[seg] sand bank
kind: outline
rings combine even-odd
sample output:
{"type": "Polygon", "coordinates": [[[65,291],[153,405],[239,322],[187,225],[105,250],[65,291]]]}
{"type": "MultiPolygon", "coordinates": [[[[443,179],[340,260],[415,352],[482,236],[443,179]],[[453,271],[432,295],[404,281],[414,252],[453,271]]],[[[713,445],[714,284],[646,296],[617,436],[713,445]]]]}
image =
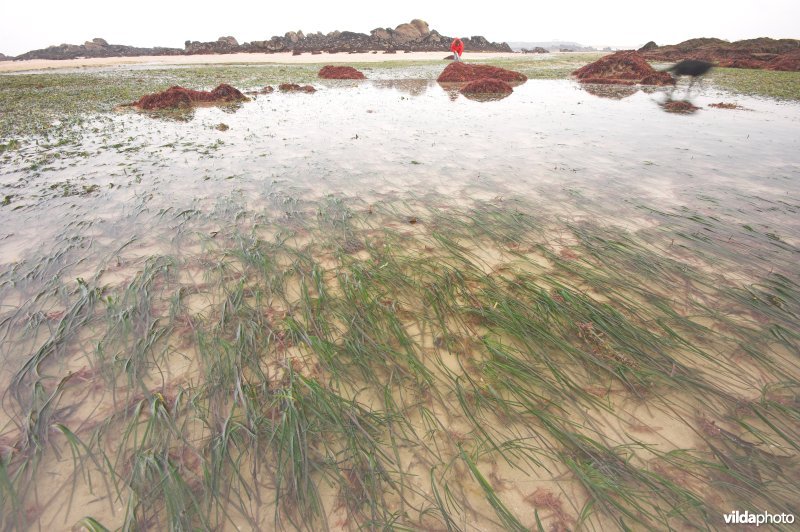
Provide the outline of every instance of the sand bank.
{"type": "MultiPolygon", "coordinates": [[[[24,71],[133,65],[188,65],[211,64],[277,64],[352,63],[367,63],[393,61],[440,61],[449,54],[445,52],[421,52],[386,54],[380,52],[376,54],[370,53],[362,53],[352,54],[344,53],[313,55],[309,53],[296,56],[289,53],[277,53],[271,54],[249,53],[181,56],[154,56],[91,58],[64,60],[43,60],[9,61],[0,63],[0,72],[20,72],[24,71]]],[[[490,59],[519,57],[519,54],[503,52],[488,52],[486,53],[464,53],[464,59],[490,59]]]]}

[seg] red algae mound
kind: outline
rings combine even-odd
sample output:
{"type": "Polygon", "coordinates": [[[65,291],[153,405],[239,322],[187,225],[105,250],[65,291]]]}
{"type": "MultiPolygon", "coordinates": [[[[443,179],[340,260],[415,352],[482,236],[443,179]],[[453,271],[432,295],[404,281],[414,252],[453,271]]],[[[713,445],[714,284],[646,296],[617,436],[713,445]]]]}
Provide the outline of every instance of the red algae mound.
{"type": "Polygon", "coordinates": [[[508,83],[522,83],[527,81],[527,77],[521,73],[487,65],[473,64],[468,64],[461,62],[455,62],[448,65],[439,76],[437,82],[468,82],[489,79],[499,80],[508,83]]]}
{"type": "Polygon", "coordinates": [[[759,69],[763,69],[767,64],[765,61],[757,59],[743,59],[726,59],[718,61],[718,66],[725,68],[759,69]]]}
{"type": "Polygon", "coordinates": [[[653,46],[644,51],[644,56],[649,60],[676,62],[685,59],[693,59],[716,63],[719,67],[793,71],[800,71],[800,40],[792,39],[773,39],[765,37],[731,42],[713,38],[690,39],[675,45],[653,46]]]}
{"type": "Polygon", "coordinates": [[[700,109],[691,103],[691,102],[683,100],[670,100],[660,105],[667,112],[679,114],[693,114],[700,109]]]}
{"type": "Polygon", "coordinates": [[[366,79],[365,75],[361,72],[353,67],[347,66],[339,66],[327,65],[320,70],[318,74],[319,77],[325,79],[366,79]]]}
{"type": "Polygon", "coordinates": [[[470,82],[460,89],[461,94],[508,94],[514,91],[508,83],[498,79],[487,78],[470,82]]]}
{"type": "Polygon", "coordinates": [[[745,110],[745,108],[735,103],[717,102],[719,103],[712,103],[707,106],[713,108],[725,109],[732,110],[745,110]]]}
{"type": "Polygon", "coordinates": [[[282,92],[298,92],[313,93],[317,91],[313,86],[309,85],[302,86],[297,84],[291,83],[285,83],[279,85],[278,89],[282,92]]]}
{"type": "Polygon", "coordinates": [[[573,72],[581,83],[632,85],[636,84],[647,85],[674,85],[675,81],[669,73],[657,71],[651,67],[642,55],[635,51],[621,51],[608,55],[573,72]]]}
{"type": "Polygon", "coordinates": [[[185,108],[204,103],[224,103],[249,100],[238,89],[226,84],[221,84],[211,91],[199,91],[176,86],[171,87],[165,91],[142,96],[139,100],[129,105],[146,110],[185,108]]]}
{"type": "Polygon", "coordinates": [[[778,56],[767,62],[764,68],[777,71],[800,71],[800,50],[796,50],[778,56]]]}

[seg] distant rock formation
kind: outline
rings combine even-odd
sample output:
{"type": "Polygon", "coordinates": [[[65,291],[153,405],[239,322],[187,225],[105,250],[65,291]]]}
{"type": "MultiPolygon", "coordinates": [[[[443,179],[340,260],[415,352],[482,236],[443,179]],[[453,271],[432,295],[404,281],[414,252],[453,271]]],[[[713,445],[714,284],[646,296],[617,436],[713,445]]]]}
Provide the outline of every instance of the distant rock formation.
{"type": "MultiPolygon", "coordinates": [[[[292,52],[297,54],[307,52],[314,54],[322,52],[330,53],[380,51],[392,52],[396,50],[413,51],[448,51],[453,38],[441,35],[435,30],[431,30],[426,22],[419,18],[393,28],[376,28],[368,34],[345,31],[335,31],[324,34],[320,32],[305,34],[301,31],[290,31],[281,36],[274,36],[267,40],[246,42],[241,44],[232,36],[225,36],[211,42],[186,41],[183,50],[172,48],[142,48],[108,44],[105,40],[97,38],[80,45],[64,44],[26,53],[14,59],[71,59],[83,57],[122,57],[140,55],[179,55],[292,52]]],[[[480,35],[462,39],[466,51],[477,52],[512,52],[508,44],[491,42],[480,35]]]]}
{"type": "Polygon", "coordinates": [[[675,45],[658,46],[651,42],[640,50],[648,60],[676,62],[685,59],[695,59],[712,62],[723,67],[800,71],[800,61],[796,58],[800,52],[800,40],[761,38],[730,42],[715,38],[698,38],[688,40],[675,45]]]}
{"type": "Polygon", "coordinates": [[[238,42],[233,36],[222,36],[217,41],[211,42],[185,41],[184,53],[188,55],[209,54],[227,54],[240,52],[240,47],[238,42]]]}
{"type": "Polygon", "coordinates": [[[0,61],[7,61],[15,59],[12,57],[7,56],[4,54],[0,53],[0,61]]]}
{"type": "Polygon", "coordinates": [[[160,56],[165,55],[181,55],[183,51],[176,48],[166,48],[162,47],[146,48],[110,44],[102,38],[95,38],[90,41],[86,41],[83,45],[64,44],[27,52],[14,58],[14,60],[43,59],[61,60],[66,59],[102,57],[160,56]]]}
{"type": "Polygon", "coordinates": [[[585,46],[577,42],[565,41],[537,41],[535,42],[525,41],[508,42],[512,49],[521,51],[524,49],[531,50],[537,48],[541,48],[551,52],[560,52],[562,49],[577,52],[587,52],[598,51],[594,46],[585,46]]]}
{"type": "Polygon", "coordinates": [[[524,54],[536,54],[549,53],[549,50],[546,49],[538,46],[531,49],[522,48],[521,51],[524,54]]]}

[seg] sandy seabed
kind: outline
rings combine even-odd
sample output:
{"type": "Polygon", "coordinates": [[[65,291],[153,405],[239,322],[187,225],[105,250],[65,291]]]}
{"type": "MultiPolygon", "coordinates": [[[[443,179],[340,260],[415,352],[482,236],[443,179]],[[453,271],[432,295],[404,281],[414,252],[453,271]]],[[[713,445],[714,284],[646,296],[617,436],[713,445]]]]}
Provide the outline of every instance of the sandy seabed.
{"type": "MultiPolygon", "coordinates": [[[[447,52],[420,52],[388,54],[380,53],[340,53],[332,54],[326,53],[314,55],[307,53],[297,56],[287,53],[265,54],[261,53],[216,54],[181,56],[147,56],[96,58],[84,58],[65,60],[39,60],[9,61],[0,63],[0,72],[20,72],[24,71],[90,67],[103,67],[121,65],[178,65],[262,63],[268,64],[361,63],[373,63],[391,61],[430,61],[441,60],[447,56],[447,52]]],[[[465,53],[463,59],[491,59],[516,57],[520,54],[486,52],[488,53],[465,53]]]]}

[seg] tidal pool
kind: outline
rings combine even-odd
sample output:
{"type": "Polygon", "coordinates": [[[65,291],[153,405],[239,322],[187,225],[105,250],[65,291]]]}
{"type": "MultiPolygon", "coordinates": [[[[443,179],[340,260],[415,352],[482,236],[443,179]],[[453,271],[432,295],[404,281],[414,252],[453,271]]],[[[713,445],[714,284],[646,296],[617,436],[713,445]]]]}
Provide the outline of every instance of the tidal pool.
{"type": "Polygon", "coordinates": [[[706,84],[691,96],[699,111],[687,116],[663,112],[667,92],[580,86],[569,80],[531,80],[500,101],[475,102],[433,81],[435,67],[376,70],[367,82],[318,82],[316,94],[268,94],[238,106],[156,115],[128,110],[88,115],[75,124],[55,124],[50,133],[18,138],[0,154],[0,384],[0,525],[5,529],[335,529],[516,530],[716,528],[731,509],[798,513],[800,417],[800,160],[800,104],[739,95],[706,84]],[[737,103],[740,109],[709,108],[719,101],[737,103]]]}

